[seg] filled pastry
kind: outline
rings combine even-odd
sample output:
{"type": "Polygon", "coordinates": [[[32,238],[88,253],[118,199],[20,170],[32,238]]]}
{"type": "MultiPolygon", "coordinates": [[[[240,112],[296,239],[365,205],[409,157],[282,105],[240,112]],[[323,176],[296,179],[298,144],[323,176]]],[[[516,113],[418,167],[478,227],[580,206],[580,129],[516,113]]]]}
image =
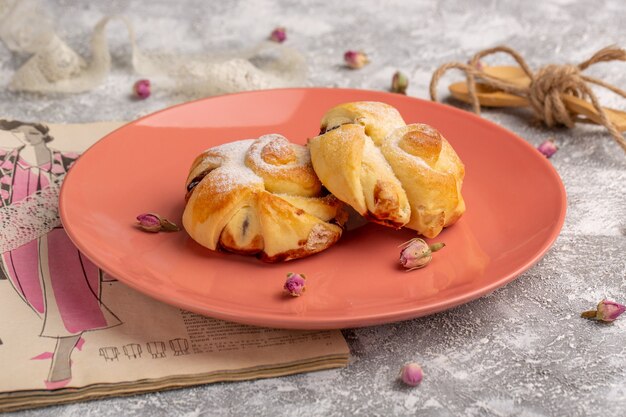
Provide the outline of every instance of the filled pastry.
{"type": "Polygon", "coordinates": [[[464,165],[449,143],[436,129],[424,124],[406,124],[397,110],[389,105],[377,102],[354,102],[340,105],[328,111],[322,119],[320,135],[309,140],[312,164],[323,185],[340,200],[350,205],[363,216],[373,221],[396,228],[408,227],[429,238],[437,236],[444,228],[456,222],[465,211],[465,204],[461,192],[464,175],[464,165]]]}
{"type": "Polygon", "coordinates": [[[341,202],[331,195],[323,195],[321,183],[312,168],[309,152],[305,147],[290,143],[283,135],[271,134],[255,139],[243,140],[225,144],[204,151],[193,163],[186,182],[187,189],[185,210],[183,216],[183,226],[195,241],[212,250],[223,250],[236,253],[256,256],[267,262],[286,261],[304,257],[324,250],[332,245],[340,238],[347,215],[341,202]]]}

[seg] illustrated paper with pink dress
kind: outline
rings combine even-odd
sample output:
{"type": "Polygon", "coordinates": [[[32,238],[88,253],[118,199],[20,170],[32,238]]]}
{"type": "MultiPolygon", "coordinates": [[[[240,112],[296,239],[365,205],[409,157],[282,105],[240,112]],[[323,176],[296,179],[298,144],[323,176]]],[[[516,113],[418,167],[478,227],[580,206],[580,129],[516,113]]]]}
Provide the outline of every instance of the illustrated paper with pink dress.
{"type": "MultiPolygon", "coordinates": [[[[84,332],[104,329],[121,324],[119,320],[100,299],[102,272],[74,246],[61,226],[57,226],[45,235],[1,255],[1,278],[8,278],[17,293],[41,320],[41,337],[55,338],[56,344],[54,352],[45,352],[32,359],[37,360],[50,360],[50,370],[45,381],[47,387],[54,388],[65,385],[71,378],[71,354],[75,348],[80,349],[84,341],[81,337],[84,332]]],[[[78,157],[78,153],[57,151],[48,145],[54,139],[49,133],[48,127],[43,124],[4,120],[0,120],[0,130],[8,132],[16,139],[14,148],[0,141],[0,207],[7,207],[41,191],[66,174],[78,157]]]]}

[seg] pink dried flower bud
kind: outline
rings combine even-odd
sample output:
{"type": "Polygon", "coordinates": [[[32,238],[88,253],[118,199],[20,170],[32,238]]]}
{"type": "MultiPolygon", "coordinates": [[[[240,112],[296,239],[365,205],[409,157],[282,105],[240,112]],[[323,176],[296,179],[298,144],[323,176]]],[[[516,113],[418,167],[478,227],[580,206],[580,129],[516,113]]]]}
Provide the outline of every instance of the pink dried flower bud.
{"type": "Polygon", "coordinates": [[[286,32],[286,28],[282,27],[277,27],[271,32],[270,36],[270,40],[275,42],[280,43],[284,42],[287,38],[286,32]]]}
{"type": "Polygon", "coordinates": [[[556,145],[551,140],[547,140],[537,147],[538,151],[543,154],[546,158],[550,158],[552,155],[556,153],[558,149],[556,145]]]}
{"type": "Polygon", "coordinates": [[[151,213],[145,213],[137,216],[138,225],[142,230],[150,232],[157,232],[161,230],[161,224],[159,216],[151,213]]]}
{"type": "Polygon", "coordinates": [[[305,283],[306,278],[304,274],[300,274],[288,273],[287,275],[287,279],[284,285],[284,290],[290,295],[296,297],[300,296],[306,290],[305,283]]]}
{"type": "Polygon", "coordinates": [[[133,91],[136,97],[140,99],[144,99],[148,98],[151,94],[151,85],[149,80],[145,79],[141,79],[136,82],[135,83],[133,87],[133,91]]]}
{"type": "Polygon", "coordinates": [[[350,50],[344,53],[344,60],[347,66],[352,69],[358,69],[362,67],[370,62],[367,56],[364,52],[358,51],[354,51],[350,50]]]}
{"type": "Polygon", "coordinates": [[[405,94],[409,84],[408,78],[402,72],[398,71],[392,76],[391,92],[402,94],[405,94]]]}
{"type": "Polygon", "coordinates": [[[430,245],[420,238],[414,238],[400,246],[403,247],[400,256],[400,263],[403,267],[407,268],[407,272],[424,267],[429,264],[432,259],[432,253],[444,248],[445,244],[441,242],[430,245]]]}
{"type": "Polygon", "coordinates": [[[402,368],[400,374],[400,379],[406,384],[412,386],[416,386],[420,384],[423,378],[423,373],[422,369],[420,365],[416,363],[406,363],[402,368]]]}
{"type": "Polygon", "coordinates": [[[161,231],[179,231],[180,229],[177,225],[166,219],[161,217],[157,214],[151,213],[144,213],[137,216],[138,227],[143,230],[149,232],[155,233],[161,231]]]}
{"type": "Polygon", "coordinates": [[[596,310],[585,311],[581,315],[581,317],[604,322],[611,322],[617,319],[620,315],[626,311],[626,306],[613,301],[605,300],[601,301],[598,305],[596,310]]]}

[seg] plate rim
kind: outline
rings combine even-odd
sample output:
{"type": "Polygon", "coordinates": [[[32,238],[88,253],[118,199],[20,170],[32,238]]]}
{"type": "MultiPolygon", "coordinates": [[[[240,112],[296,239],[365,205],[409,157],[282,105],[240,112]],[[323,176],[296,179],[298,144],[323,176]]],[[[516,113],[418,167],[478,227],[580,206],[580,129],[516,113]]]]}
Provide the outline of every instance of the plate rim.
{"type": "MultiPolygon", "coordinates": [[[[257,326],[290,329],[335,329],[364,327],[413,319],[444,311],[480,298],[493,292],[514,280],[541,260],[560,235],[567,214],[567,196],[564,184],[557,170],[535,147],[513,131],[468,111],[445,104],[411,96],[403,96],[408,100],[412,100],[469,118],[492,129],[506,133],[527,149],[534,152],[558,186],[560,206],[558,219],[553,226],[550,235],[543,243],[542,247],[522,265],[485,286],[430,305],[399,309],[389,312],[373,314],[363,314],[346,318],[337,317],[312,319],[308,316],[296,315],[279,316],[275,313],[256,312],[253,316],[239,316],[231,311],[218,307],[198,308],[176,297],[167,297],[147,286],[139,285],[132,279],[126,279],[123,269],[103,267],[97,262],[97,254],[89,246],[82,243],[81,239],[71,225],[68,227],[68,202],[66,196],[67,184],[75,170],[70,169],[62,183],[59,198],[59,212],[62,223],[67,234],[76,247],[99,267],[126,285],[138,291],[162,302],[203,315],[223,320],[257,326]]],[[[123,124],[101,138],[86,149],[74,164],[80,164],[82,155],[92,152],[117,132],[131,125],[135,125],[146,119],[175,108],[195,103],[219,99],[224,97],[263,94],[270,94],[274,92],[323,91],[340,91],[357,94],[375,94],[397,98],[398,94],[377,90],[324,87],[294,87],[288,88],[253,90],[202,98],[172,105],[123,124]]]]}

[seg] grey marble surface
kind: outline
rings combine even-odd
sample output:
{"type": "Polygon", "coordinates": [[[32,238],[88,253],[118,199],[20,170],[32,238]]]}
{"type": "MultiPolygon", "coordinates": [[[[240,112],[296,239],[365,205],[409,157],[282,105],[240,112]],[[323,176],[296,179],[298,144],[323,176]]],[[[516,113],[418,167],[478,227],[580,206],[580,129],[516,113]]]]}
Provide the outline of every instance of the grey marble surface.
{"type": "MultiPolygon", "coordinates": [[[[561,148],[551,161],[563,179],[568,195],[568,213],[562,233],[546,256],[518,279],[487,297],[434,316],[392,324],[344,331],[352,352],[351,364],[344,369],[247,382],[214,384],[187,389],[20,412],[14,416],[224,416],[228,415],[307,416],[323,415],[534,416],[626,416],[626,318],[605,326],[577,317],[604,297],[626,302],[626,156],[600,127],[582,126],[572,130],[543,128],[530,123],[525,111],[485,111],[483,116],[523,136],[534,146],[551,137],[561,148]],[[405,361],[419,361],[425,369],[425,382],[416,389],[406,389],[396,382],[397,371],[405,361]]],[[[385,90],[395,69],[404,71],[411,79],[409,95],[425,98],[431,72],[442,62],[465,59],[479,49],[505,43],[519,50],[533,67],[549,62],[582,61],[602,46],[626,41],[626,5],[621,1],[591,3],[583,0],[520,1],[395,1],[294,2],[275,0],[252,1],[141,1],[115,0],[104,2],[59,1],[43,3],[55,17],[59,34],[81,53],[89,56],[88,37],[95,22],[104,15],[122,13],[133,20],[141,48],[154,51],[203,52],[216,48],[248,46],[267,36],[272,27],[282,25],[289,29],[289,44],[301,50],[309,63],[309,84],[385,90]],[[373,63],[357,72],[341,68],[342,55],[345,49],[362,49],[368,52],[373,63]]],[[[130,71],[128,45],[123,30],[109,29],[109,38],[114,56],[114,70],[103,85],[86,94],[50,97],[11,93],[0,87],[0,114],[16,118],[66,122],[126,120],[173,104],[171,97],[157,95],[144,102],[130,101],[127,92],[135,77],[130,71]]],[[[588,72],[623,88],[626,84],[625,63],[600,64],[588,72]]],[[[5,86],[24,59],[0,46],[0,85],[5,86]]],[[[600,99],[609,106],[625,108],[625,102],[601,91],[600,99]]]]}

